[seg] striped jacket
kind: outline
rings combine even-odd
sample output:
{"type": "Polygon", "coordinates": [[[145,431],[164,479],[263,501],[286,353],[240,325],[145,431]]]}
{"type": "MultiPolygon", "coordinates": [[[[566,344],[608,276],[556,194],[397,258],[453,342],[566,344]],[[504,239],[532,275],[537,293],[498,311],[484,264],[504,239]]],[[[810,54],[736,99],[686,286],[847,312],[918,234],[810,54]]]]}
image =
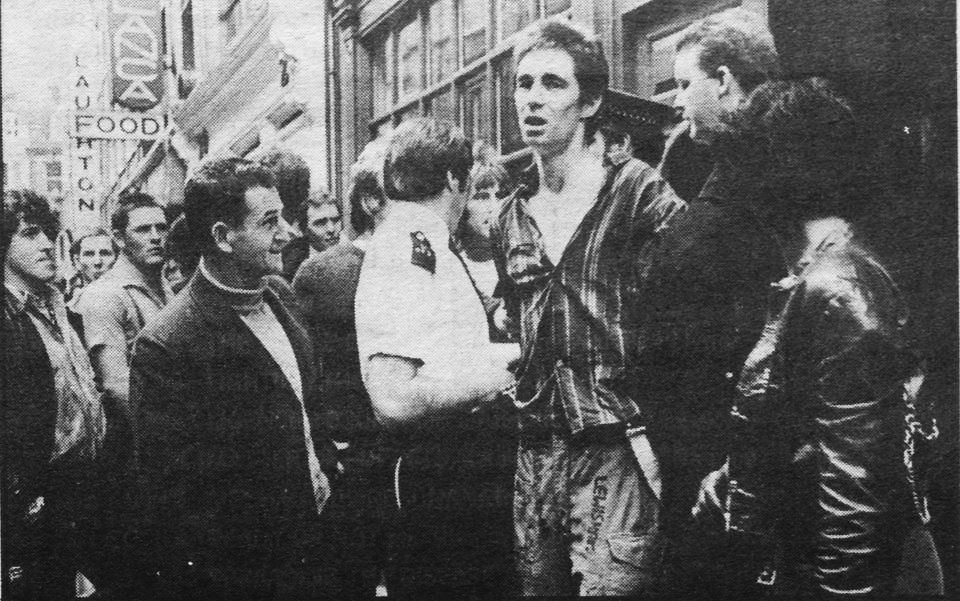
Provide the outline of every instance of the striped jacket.
{"type": "Polygon", "coordinates": [[[522,358],[518,373],[517,406],[520,413],[520,428],[523,435],[576,434],[601,426],[616,426],[641,420],[638,407],[623,385],[635,347],[636,299],[657,235],[686,205],[649,165],[633,158],[609,167],[607,177],[596,201],[579,224],[556,266],[546,255],[540,232],[528,209],[528,200],[535,195],[539,177],[534,166],[526,172],[524,181],[504,203],[494,233],[495,258],[500,279],[497,293],[506,299],[509,314],[519,324],[522,358]]]}

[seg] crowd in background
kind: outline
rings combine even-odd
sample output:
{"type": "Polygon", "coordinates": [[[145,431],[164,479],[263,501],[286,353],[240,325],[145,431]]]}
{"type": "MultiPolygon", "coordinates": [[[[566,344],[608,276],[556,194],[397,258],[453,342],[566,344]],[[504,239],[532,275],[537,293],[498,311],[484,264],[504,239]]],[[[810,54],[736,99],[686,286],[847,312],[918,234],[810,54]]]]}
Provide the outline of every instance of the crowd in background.
{"type": "Polygon", "coordinates": [[[3,591],[12,598],[358,598],[384,592],[403,597],[446,596],[705,594],[943,594],[943,574],[930,532],[923,461],[938,432],[923,387],[924,365],[908,344],[909,311],[901,291],[853,225],[860,203],[856,117],[825,79],[783,80],[773,38],[756,16],[736,8],[693,24],[678,38],[675,71],[680,119],[659,166],[634,159],[630,135],[604,120],[608,67],[599,41],[576,27],[553,21],[534,27],[516,53],[515,99],[521,134],[533,157],[527,170],[511,175],[489,148],[446,121],[412,118],[362,150],[344,200],[312,184],[303,159],[279,150],[260,159],[208,158],[191,173],[177,215],[142,191],[122,195],[109,227],[82,235],[69,249],[76,275],[58,283],[52,252],[58,226],[45,198],[29,191],[6,191],[3,202],[3,591]],[[681,136],[707,150],[713,164],[694,188],[669,152],[681,136]]]}

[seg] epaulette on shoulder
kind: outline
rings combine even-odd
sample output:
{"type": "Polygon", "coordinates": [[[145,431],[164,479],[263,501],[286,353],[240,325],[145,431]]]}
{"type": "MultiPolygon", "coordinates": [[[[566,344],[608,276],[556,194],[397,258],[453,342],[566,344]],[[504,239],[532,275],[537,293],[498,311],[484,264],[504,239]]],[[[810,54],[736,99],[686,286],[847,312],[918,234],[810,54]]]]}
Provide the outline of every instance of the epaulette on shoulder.
{"type": "Polygon", "coordinates": [[[433,274],[436,268],[436,255],[429,241],[422,231],[415,231],[410,233],[412,249],[411,250],[411,264],[422,268],[433,274]]]}

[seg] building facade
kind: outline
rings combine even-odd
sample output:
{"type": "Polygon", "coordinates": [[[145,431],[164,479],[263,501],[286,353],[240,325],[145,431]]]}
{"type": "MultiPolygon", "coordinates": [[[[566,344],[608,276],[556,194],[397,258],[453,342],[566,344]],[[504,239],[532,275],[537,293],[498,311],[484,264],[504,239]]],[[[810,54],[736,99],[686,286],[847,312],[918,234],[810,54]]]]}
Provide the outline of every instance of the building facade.
{"type": "Polygon", "coordinates": [[[522,150],[513,97],[513,49],[522,30],[543,19],[568,19],[596,32],[603,42],[611,68],[611,87],[658,103],[671,104],[674,94],[673,69],[674,45],[678,32],[696,19],[738,5],[767,17],[768,0],[486,0],[482,2],[455,0],[330,0],[331,24],[329,53],[333,64],[331,89],[335,95],[330,154],[336,189],[345,190],[347,168],[366,142],[391,130],[398,123],[411,116],[428,115],[452,120],[460,124],[472,139],[487,141],[509,160],[522,150]]]}
{"type": "Polygon", "coordinates": [[[311,182],[315,187],[328,184],[326,56],[322,34],[327,28],[327,14],[322,3],[308,0],[164,0],[165,53],[170,76],[169,129],[166,136],[134,158],[114,187],[114,195],[131,188],[141,189],[163,199],[168,206],[182,204],[184,179],[200,160],[210,156],[238,156],[254,159],[277,146],[300,154],[311,168],[311,182]]]}

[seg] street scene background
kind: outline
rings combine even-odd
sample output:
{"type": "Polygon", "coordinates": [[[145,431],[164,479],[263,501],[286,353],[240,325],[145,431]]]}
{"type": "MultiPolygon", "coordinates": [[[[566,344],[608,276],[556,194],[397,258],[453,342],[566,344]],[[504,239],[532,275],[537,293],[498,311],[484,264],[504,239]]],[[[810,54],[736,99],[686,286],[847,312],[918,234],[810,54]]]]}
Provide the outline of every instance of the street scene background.
{"type": "MultiPolygon", "coordinates": [[[[930,494],[933,532],[947,573],[947,591],[958,592],[958,447],[956,71],[955,4],[944,0],[907,2],[864,0],[49,0],[2,0],[3,188],[32,188],[47,197],[61,221],[56,246],[62,280],[75,276],[68,253],[72,241],[106,224],[121,193],[144,191],[172,210],[182,205],[184,182],[204,158],[235,156],[255,159],[279,148],[297,153],[308,163],[312,187],[326,189],[340,201],[344,223],[349,223],[349,204],[344,202],[352,164],[365,145],[413,116],[432,116],[457,122],[471,139],[486,142],[513,175],[532,160],[521,139],[513,99],[513,48],[520,32],[543,19],[569,19],[599,34],[611,65],[611,88],[629,99],[636,154],[653,165],[659,162],[668,133],[675,124],[673,67],[677,34],[693,21],[737,5],[760,14],[769,22],[788,76],[826,76],[851,100],[864,127],[864,146],[874,168],[870,208],[860,225],[906,294],[929,375],[925,385],[939,401],[940,447],[930,494]]],[[[706,159],[689,149],[690,170],[706,159]]],[[[355,234],[346,226],[344,240],[355,234]]]]}

